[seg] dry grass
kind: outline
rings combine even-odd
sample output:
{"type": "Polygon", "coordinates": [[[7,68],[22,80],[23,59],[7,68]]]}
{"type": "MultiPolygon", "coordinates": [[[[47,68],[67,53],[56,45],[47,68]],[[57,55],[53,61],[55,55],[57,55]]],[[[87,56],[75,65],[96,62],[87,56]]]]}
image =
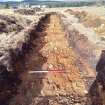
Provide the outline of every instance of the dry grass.
{"type": "Polygon", "coordinates": [[[87,8],[79,8],[78,10],[76,9],[69,9],[64,12],[66,12],[70,14],[76,16],[74,17],[78,18],[80,23],[81,23],[86,27],[88,27],[94,30],[97,34],[103,36],[101,35],[105,35],[105,19],[103,15],[104,15],[103,12],[104,8],[103,7],[101,12],[98,11],[102,8],[101,7],[99,8],[94,8],[96,7],[92,8],[91,12],[90,9],[90,8],[85,9],[87,8]],[[95,11],[96,9],[98,12],[97,14],[95,11]]]}

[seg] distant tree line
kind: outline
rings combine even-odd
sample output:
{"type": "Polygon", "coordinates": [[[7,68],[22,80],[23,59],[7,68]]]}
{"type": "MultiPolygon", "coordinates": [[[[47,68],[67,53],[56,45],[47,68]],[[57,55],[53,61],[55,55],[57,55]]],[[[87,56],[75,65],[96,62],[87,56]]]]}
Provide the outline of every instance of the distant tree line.
{"type": "Polygon", "coordinates": [[[95,2],[69,2],[71,3],[67,2],[62,2],[60,3],[56,2],[58,3],[54,3],[50,4],[49,2],[48,6],[51,7],[76,7],[87,6],[91,6],[95,4],[95,2]]]}
{"type": "Polygon", "coordinates": [[[4,8],[9,9],[9,4],[7,2],[4,7],[4,8]]]}
{"type": "MultiPolygon", "coordinates": [[[[33,5],[46,5],[51,8],[56,7],[75,7],[88,6],[96,5],[96,1],[90,2],[83,1],[85,2],[82,1],[80,2],[81,1],[75,2],[71,2],[57,1],[41,1],[29,0],[25,0],[27,1],[17,2],[13,1],[15,2],[0,2],[1,7],[3,4],[5,8],[8,8],[15,5],[16,6],[20,5],[21,4],[26,3],[30,5],[30,6],[33,5]]],[[[102,0],[101,5],[105,5],[105,1],[103,1],[102,0]]]]}

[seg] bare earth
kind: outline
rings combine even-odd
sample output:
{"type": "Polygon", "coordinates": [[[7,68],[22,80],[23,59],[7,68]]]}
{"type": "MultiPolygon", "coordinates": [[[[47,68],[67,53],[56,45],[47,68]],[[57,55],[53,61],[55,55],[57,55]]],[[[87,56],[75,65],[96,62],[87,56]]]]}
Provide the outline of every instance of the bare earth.
{"type": "MultiPolygon", "coordinates": [[[[105,61],[105,52],[103,51],[105,47],[104,33],[105,23],[104,15],[102,11],[96,14],[92,14],[92,11],[96,10],[99,11],[102,7],[89,7],[87,10],[86,7],[75,8],[60,8],[46,9],[44,14],[42,16],[42,13],[36,14],[38,18],[33,21],[34,15],[28,17],[22,14],[16,13],[15,20],[16,22],[18,14],[23,20],[23,16],[27,20],[31,17],[30,21],[31,21],[29,26],[26,21],[24,21],[26,26],[22,25],[23,29],[18,31],[12,35],[11,32],[5,34],[5,31],[1,34],[0,41],[1,39],[0,46],[0,68],[1,72],[0,74],[1,78],[0,83],[0,104],[7,105],[105,105],[104,98],[104,83],[105,77],[104,79],[105,73],[104,69],[105,61]]],[[[7,23],[4,25],[8,24],[8,18],[11,25],[15,24],[9,20],[11,20],[10,14],[13,15],[13,11],[9,11],[7,15],[2,9],[1,12],[1,17],[4,16],[2,13],[5,13],[5,18],[7,19],[7,23]]],[[[17,21],[16,26],[22,21],[17,21]]],[[[7,29],[6,26],[2,29],[7,29]]]]}

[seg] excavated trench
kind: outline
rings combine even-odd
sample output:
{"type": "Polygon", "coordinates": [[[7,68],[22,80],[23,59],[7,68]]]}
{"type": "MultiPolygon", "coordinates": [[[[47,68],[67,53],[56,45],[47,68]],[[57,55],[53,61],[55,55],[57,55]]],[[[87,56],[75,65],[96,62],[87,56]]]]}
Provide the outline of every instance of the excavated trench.
{"type": "MultiPolygon", "coordinates": [[[[100,93],[98,89],[97,83],[103,80],[103,77],[102,75],[104,71],[101,65],[104,65],[104,59],[102,59],[104,54],[102,54],[101,58],[96,68],[99,72],[101,68],[102,72],[97,75],[96,79],[93,84],[89,87],[87,89],[87,78],[91,77],[89,80],[91,80],[91,78],[94,75],[94,67],[92,67],[93,62],[94,61],[87,59],[92,57],[94,59],[94,55],[88,55],[92,52],[87,52],[88,48],[85,46],[90,46],[92,45],[88,43],[86,38],[85,37],[83,41],[83,36],[81,35],[77,32],[72,33],[72,31],[67,33],[64,31],[64,27],[66,27],[61,21],[60,15],[56,13],[50,13],[41,19],[35,29],[30,32],[30,39],[27,43],[23,44],[22,51],[23,52],[18,52],[18,56],[11,50],[10,52],[13,70],[14,71],[8,72],[7,73],[6,67],[2,65],[0,67],[1,72],[0,73],[0,105],[101,105],[104,96],[99,94],[100,93]],[[98,90],[98,95],[93,93],[96,93],[98,90]],[[67,37],[67,34],[69,34],[69,37],[67,37]],[[102,77],[100,81],[100,76],[102,77]],[[88,92],[89,90],[89,95],[87,94],[88,92]],[[98,82],[97,81],[96,83],[97,79],[98,77],[98,82]],[[99,103],[100,101],[101,99],[101,103],[99,103]],[[98,103],[97,101],[99,99],[98,103]]],[[[88,50],[93,50],[91,46],[88,50]]],[[[104,80],[103,83],[101,82],[102,85],[104,83],[104,80]]],[[[102,87],[101,90],[102,92],[102,87]]]]}
{"type": "MultiPolygon", "coordinates": [[[[88,40],[91,38],[92,40],[92,34],[88,35],[87,34],[86,38],[84,34],[80,34],[76,29],[72,30],[72,27],[70,31],[67,32],[69,32],[68,39],[71,43],[70,44],[78,54],[77,55],[79,54],[79,59],[78,59],[79,61],[82,60],[83,62],[79,64],[79,62],[78,63],[81,70],[82,68],[82,75],[83,73],[83,69],[86,73],[87,70],[89,72],[84,76],[87,76],[86,81],[88,81],[88,88],[89,88],[88,92],[88,96],[89,96],[85,105],[105,105],[105,81],[104,83],[105,79],[105,52],[104,43],[100,40],[100,36],[98,37],[99,42],[94,44],[88,40]],[[93,71],[94,76],[91,77],[91,74],[90,76],[88,75],[92,73],[93,71]],[[98,44],[98,43],[101,43],[99,47],[98,44]],[[89,71],[88,67],[91,68],[89,71]],[[87,69],[86,67],[87,64],[87,69]]],[[[81,16],[80,17],[81,18],[86,19],[83,17],[82,16],[86,14],[85,13],[84,11],[80,13],[78,12],[80,11],[77,11],[77,15],[81,16]]],[[[97,21],[92,22],[94,23],[90,22],[90,24],[94,26],[94,24],[97,24],[97,21]]],[[[71,9],[69,12],[71,11],[71,13],[69,14],[75,15],[75,12],[74,13],[71,9]],[[72,14],[73,12],[74,14],[72,14]]],[[[95,38],[97,35],[97,34],[93,37],[94,39],[93,41],[95,41],[95,38]]],[[[84,26],[85,28],[87,27],[85,26],[84,26]]],[[[68,28],[67,26],[66,29],[68,28]]],[[[91,17],[90,19],[92,19],[91,17]]],[[[99,21],[101,21],[100,19],[99,21]]],[[[84,32],[86,32],[85,30],[84,32]]]]}
{"type": "Polygon", "coordinates": [[[78,67],[75,66],[76,59],[75,52],[70,48],[61,24],[59,15],[55,13],[51,13],[42,18],[35,29],[30,34],[30,39],[28,43],[27,44],[23,44],[23,50],[22,52],[18,52],[18,56],[11,49],[11,57],[12,55],[11,63],[13,68],[13,72],[8,72],[6,71],[6,67],[2,66],[1,67],[1,68],[3,72],[1,72],[2,78],[3,80],[0,86],[1,86],[0,104],[7,105],[54,105],[59,104],[57,105],[69,104],[74,103],[75,99],[73,98],[77,98],[77,101],[82,101],[81,99],[79,100],[79,98],[84,96],[85,87],[84,83],[81,78],[78,67]],[[45,71],[45,72],[40,73],[37,71],[45,71]],[[64,101],[67,100],[67,102],[64,101]],[[36,70],[37,72],[35,73],[36,70]]]}
{"type": "MultiPolygon", "coordinates": [[[[39,78],[41,77],[36,75],[30,76],[28,73],[29,70],[42,70],[42,66],[46,61],[46,57],[43,57],[41,53],[39,52],[41,48],[45,45],[46,42],[44,41],[43,40],[46,34],[45,29],[46,31],[46,27],[48,27],[48,23],[50,22],[50,14],[48,14],[44,17],[42,17],[37,26],[29,33],[28,33],[30,36],[30,38],[27,43],[23,43],[22,50],[23,51],[19,51],[19,49],[16,49],[16,51],[10,50],[11,62],[13,71],[12,72],[8,72],[6,67],[2,65],[0,67],[0,101],[0,105],[12,105],[12,103],[16,105],[29,105],[29,103],[33,100],[31,100],[33,96],[35,96],[39,94],[42,87],[43,87],[41,81],[42,83],[42,79],[37,79],[38,76],[39,78]],[[31,85],[37,85],[31,89],[31,85]],[[29,93],[26,92],[29,90],[29,93]],[[16,100],[13,98],[16,97],[16,100]],[[29,94],[28,96],[26,95],[29,94]]],[[[44,75],[41,75],[42,78],[44,78],[44,75]]]]}

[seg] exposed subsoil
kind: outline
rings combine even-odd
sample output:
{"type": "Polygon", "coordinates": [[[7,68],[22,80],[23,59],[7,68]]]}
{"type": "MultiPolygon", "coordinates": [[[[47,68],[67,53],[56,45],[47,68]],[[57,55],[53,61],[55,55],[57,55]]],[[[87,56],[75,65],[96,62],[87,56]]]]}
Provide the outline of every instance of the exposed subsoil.
{"type": "MultiPolygon", "coordinates": [[[[88,34],[87,37],[86,36],[84,41],[84,35],[74,31],[71,32],[70,30],[71,35],[70,36],[69,41],[71,38],[72,42],[71,44],[74,44],[74,47],[73,47],[77,52],[78,50],[80,57],[81,55],[80,60],[82,57],[82,60],[85,64],[86,62],[85,68],[87,64],[90,65],[93,69],[94,70],[90,70],[88,73],[91,71],[95,71],[97,74],[95,78],[89,78],[86,79],[86,81],[90,80],[89,84],[90,84],[88,93],[89,97],[86,103],[86,105],[105,105],[105,81],[104,83],[105,79],[105,66],[104,68],[105,62],[105,52],[104,43],[103,43],[101,39],[100,41],[100,36],[98,36],[99,41],[97,40],[98,43],[96,43],[92,45],[91,44],[93,43],[86,40],[90,40],[88,39],[92,38],[92,34],[90,32],[90,35],[88,34]],[[99,51],[100,53],[101,51],[100,60],[98,55],[100,54],[99,51]],[[95,53],[94,50],[98,51],[96,55],[95,53]],[[79,37],[80,39],[81,40],[76,41],[79,37]],[[100,44],[100,47],[96,45],[100,44]],[[93,83],[92,80],[92,79],[93,79],[93,83]],[[88,37],[90,36],[90,38],[88,37]],[[93,45],[94,47],[92,47],[93,45]],[[95,49],[93,48],[95,47],[95,49]],[[85,53],[85,57],[84,55],[85,53]],[[88,42],[90,43],[87,43],[88,42]]],[[[84,19],[88,26],[89,25],[93,25],[89,27],[99,27],[96,25],[100,25],[101,29],[102,29],[104,25],[101,25],[105,22],[99,17],[98,18],[94,16],[93,15],[93,19],[92,21],[92,17],[89,17],[85,18],[87,13],[86,14],[83,10],[82,12],[69,10],[68,13],[69,13],[79,18],[79,19],[84,19]]],[[[95,41],[95,36],[96,38],[97,34],[94,34],[94,40],[92,41],[95,41]]],[[[86,24],[83,23],[85,28],[86,28],[87,31],[87,29],[86,26],[87,28],[86,24]]],[[[85,66],[82,65],[80,65],[80,68],[85,66]]],[[[89,76],[89,74],[86,75],[89,76]]],[[[80,20],[78,21],[81,22],[80,20]]],[[[86,68],[85,71],[87,70],[86,68]]]]}
{"type": "Polygon", "coordinates": [[[88,79],[91,74],[90,80],[95,75],[93,71],[94,69],[91,64],[91,60],[85,60],[88,59],[88,54],[91,53],[86,50],[88,45],[92,46],[86,42],[87,40],[85,39],[83,40],[82,36],[75,32],[74,34],[70,33],[69,34],[69,38],[70,40],[67,39],[67,34],[64,30],[60,17],[57,13],[51,13],[42,18],[35,29],[30,34],[31,37],[29,43],[24,45],[23,51],[21,54],[21,51],[17,57],[13,52],[11,52],[12,58],[12,65],[14,70],[11,72],[4,72],[6,68],[2,67],[3,72],[1,72],[2,78],[6,77],[5,81],[3,78],[3,80],[0,84],[0,89],[1,89],[0,94],[0,105],[88,105],[90,104],[86,104],[88,90],[87,85],[89,82],[87,83],[86,79],[86,75],[88,79]],[[76,38],[72,35],[76,35],[77,34],[76,38]],[[83,52],[79,49],[82,48],[83,52]],[[40,72],[35,72],[35,71],[39,71],[40,72]],[[5,85],[1,85],[2,83],[5,85]]]}
{"type": "MultiPolygon", "coordinates": [[[[28,88],[31,86],[29,86],[31,82],[29,81],[33,80],[34,81],[36,80],[32,78],[35,77],[35,75],[33,76],[29,76],[28,73],[29,70],[33,70],[35,67],[39,69],[41,69],[42,66],[45,61],[46,63],[46,61],[45,57],[42,56],[39,52],[39,51],[43,46],[46,43],[44,42],[43,41],[43,37],[44,37],[46,33],[45,30],[47,26],[47,23],[49,23],[49,14],[44,17],[42,17],[42,18],[37,26],[36,28],[35,26],[35,30],[32,31],[28,34],[30,34],[30,38],[29,42],[25,43],[24,44],[22,47],[23,52],[17,50],[17,54],[15,54],[12,50],[10,51],[11,61],[12,61],[11,63],[13,67],[13,71],[12,72],[8,72],[6,67],[1,65],[0,66],[0,71],[1,69],[0,75],[1,79],[0,80],[0,99],[0,105],[11,105],[11,101],[12,102],[19,105],[19,103],[16,103],[20,101],[20,104],[29,104],[28,100],[26,99],[28,98],[27,95],[24,94],[27,93],[27,89],[29,89],[30,94],[33,94],[34,91],[30,92],[32,90],[28,88]],[[11,99],[16,96],[17,97],[16,101],[12,101],[11,99]],[[17,96],[16,95],[16,94],[20,96],[19,97],[17,96]],[[23,100],[27,100],[26,102],[23,100]],[[22,101],[19,100],[21,99],[22,101]],[[35,56],[35,60],[34,58],[35,56]],[[26,93],[25,91],[26,89],[26,93]],[[27,97],[24,97],[25,96],[27,97]]],[[[37,84],[37,87],[39,91],[41,91],[40,90],[42,83],[39,87],[38,84],[35,82],[34,83],[35,85],[37,84]]],[[[29,95],[29,100],[32,99],[29,95]]],[[[35,96],[37,94],[36,92],[35,96]]],[[[35,91],[37,92],[36,89],[35,91]]],[[[14,98],[13,100],[15,100],[14,98]]]]}
{"type": "Polygon", "coordinates": [[[51,101],[50,103],[49,101],[53,100],[52,104],[54,105],[58,104],[63,105],[64,103],[69,104],[74,102],[69,100],[66,102],[59,102],[64,98],[68,96],[70,99],[71,94],[73,98],[74,96],[73,95],[77,94],[77,97],[82,96],[84,96],[85,87],[84,83],[81,78],[80,80],[80,75],[78,67],[75,66],[76,62],[75,53],[69,46],[69,45],[65,36],[65,32],[63,31],[59,16],[56,14],[51,14],[53,15],[47,17],[47,19],[40,21],[39,25],[37,27],[33,36],[37,36],[36,38],[31,41],[31,47],[29,52],[24,55],[23,60],[22,58],[17,61],[14,65],[15,72],[16,71],[20,72],[24,71],[23,72],[20,76],[22,82],[21,83],[18,89],[18,92],[16,96],[11,100],[10,104],[13,105],[30,105],[28,104],[37,105],[51,105],[51,101]],[[50,72],[46,73],[36,73],[30,74],[31,71],[45,71],[47,70],[50,72]],[[61,95],[61,99],[59,99],[60,97],[61,95]]]}

